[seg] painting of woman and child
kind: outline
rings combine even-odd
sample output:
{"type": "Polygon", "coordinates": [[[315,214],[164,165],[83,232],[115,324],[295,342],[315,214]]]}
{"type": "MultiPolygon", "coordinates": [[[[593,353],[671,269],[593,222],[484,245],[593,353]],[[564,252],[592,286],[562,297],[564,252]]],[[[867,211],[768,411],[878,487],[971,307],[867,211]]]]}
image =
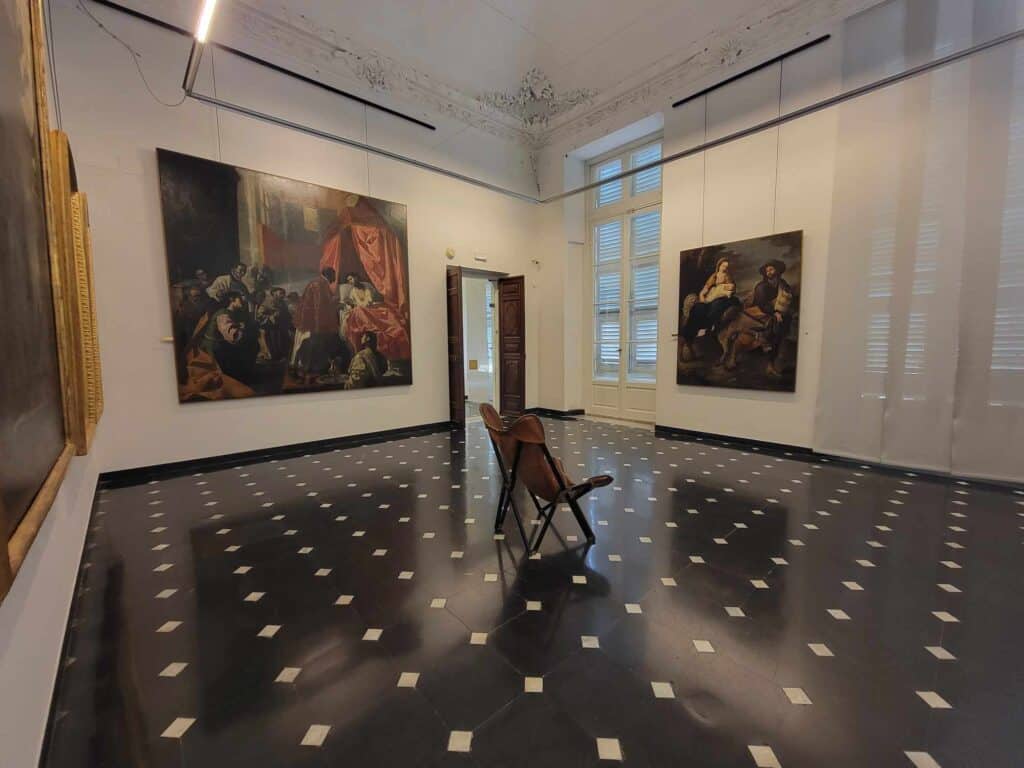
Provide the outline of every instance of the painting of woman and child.
{"type": "Polygon", "coordinates": [[[795,392],[802,249],[802,231],[797,231],[683,251],[680,256],[679,329],[678,339],[677,384],[697,385],[795,392]]]}
{"type": "Polygon", "coordinates": [[[412,384],[406,206],[158,149],[158,158],[180,402],[189,402],[315,391],[412,384]]]}

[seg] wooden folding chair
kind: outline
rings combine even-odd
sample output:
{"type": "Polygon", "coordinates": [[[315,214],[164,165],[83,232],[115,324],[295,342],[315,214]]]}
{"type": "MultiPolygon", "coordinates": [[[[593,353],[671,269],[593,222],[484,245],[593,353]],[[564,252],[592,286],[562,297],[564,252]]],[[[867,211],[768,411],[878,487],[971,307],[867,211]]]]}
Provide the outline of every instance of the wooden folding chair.
{"type": "Polygon", "coordinates": [[[510,473],[510,496],[517,480],[521,480],[531,496],[543,523],[531,551],[537,552],[560,503],[568,504],[588,541],[593,542],[596,538],[577,501],[595,488],[607,486],[614,481],[610,475],[596,475],[576,484],[570,479],[561,461],[553,456],[547,446],[543,424],[537,416],[530,414],[520,417],[506,429],[507,436],[514,441],[514,456],[510,473]],[[543,506],[539,500],[546,502],[543,506]]]}
{"type": "Polygon", "coordinates": [[[496,410],[490,404],[484,403],[479,406],[479,411],[490,438],[501,476],[502,481],[495,521],[494,532],[499,533],[503,527],[508,508],[511,507],[525,547],[529,550],[529,541],[519,513],[515,505],[512,492],[515,484],[512,469],[515,459],[517,442],[509,436],[508,430],[496,410]]]}

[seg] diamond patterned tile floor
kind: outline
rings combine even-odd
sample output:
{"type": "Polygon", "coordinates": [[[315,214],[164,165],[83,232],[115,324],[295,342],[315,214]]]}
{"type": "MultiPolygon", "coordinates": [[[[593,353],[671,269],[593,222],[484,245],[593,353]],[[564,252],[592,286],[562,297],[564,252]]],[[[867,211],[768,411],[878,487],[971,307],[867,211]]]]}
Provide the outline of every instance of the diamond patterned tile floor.
{"type": "Polygon", "coordinates": [[[103,490],[94,507],[43,762],[49,768],[140,765],[181,768],[217,766],[595,766],[618,762],[628,766],[1019,766],[1024,674],[1018,643],[1024,624],[1024,492],[702,440],[661,439],[648,430],[588,420],[545,420],[550,446],[575,476],[608,472],[616,481],[580,502],[598,538],[588,547],[569,511],[560,511],[537,559],[527,559],[510,515],[503,539],[492,531],[500,475],[482,426],[336,450],[103,490]]]}

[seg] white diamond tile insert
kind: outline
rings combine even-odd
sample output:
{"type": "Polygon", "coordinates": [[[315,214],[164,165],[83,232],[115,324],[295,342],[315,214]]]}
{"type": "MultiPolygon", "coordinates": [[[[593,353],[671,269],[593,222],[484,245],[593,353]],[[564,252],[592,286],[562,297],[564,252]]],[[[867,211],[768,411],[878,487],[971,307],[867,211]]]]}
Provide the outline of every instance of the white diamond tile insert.
{"type": "Polygon", "coordinates": [[[166,738],[173,738],[177,739],[181,738],[192,725],[196,722],[195,718],[178,717],[173,720],[165,730],[161,733],[161,737],[166,738]]]}
{"type": "Polygon", "coordinates": [[[674,699],[675,695],[674,690],[670,682],[656,682],[652,681],[651,684],[654,696],[660,699],[674,699]]]}
{"type": "Polygon", "coordinates": [[[344,606],[351,604],[354,598],[354,595],[340,595],[335,602],[335,605],[344,606]]]}
{"type": "Polygon", "coordinates": [[[611,562],[622,562],[622,557],[618,554],[609,554],[607,559],[611,562]]]}
{"type": "Polygon", "coordinates": [[[741,607],[733,606],[726,606],[725,610],[728,616],[734,618],[744,617],[745,616],[744,612],[741,607]]]}
{"type": "Polygon", "coordinates": [[[382,635],[383,630],[380,628],[368,628],[364,634],[362,638],[364,641],[375,642],[379,640],[382,635]]]}
{"type": "Polygon", "coordinates": [[[372,556],[375,557],[383,557],[387,555],[388,549],[378,548],[373,551],[372,556]]]}
{"type": "Polygon", "coordinates": [[[251,566],[240,566],[232,572],[237,575],[244,575],[252,570],[251,566]]]}
{"type": "Polygon", "coordinates": [[[915,768],[941,768],[940,764],[932,758],[930,754],[926,752],[916,751],[908,751],[904,753],[914,767],[915,768]]]}
{"type": "Polygon", "coordinates": [[[168,621],[157,628],[156,632],[161,633],[168,633],[172,632],[180,626],[182,625],[182,621],[168,621]]]}
{"type": "Polygon", "coordinates": [[[811,651],[817,656],[822,657],[832,657],[834,655],[827,645],[820,643],[809,643],[808,646],[811,651]]]}
{"type": "Polygon", "coordinates": [[[415,688],[417,685],[419,677],[419,673],[413,672],[402,672],[397,683],[397,688],[415,688]]]}
{"type": "Polygon", "coordinates": [[[281,625],[268,624],[263,627],[256,636],[263,638],[273,638],[281,628],[281,625]]]}
{"type": "Polygon", "coordinates": [[[916,691],[917,695],[930,707],[934,709],[951,709],[952,707],[946,700],[937,693],[933,691],[916,691]]]}
{"type": "Polygon", "coordinates": [[[608,761],[616,761],[621,762],[623,758],[621,747],[619,740],[614,738],[606,738],[600,737],[596,739],[599,760],[608,761]]]}
{"type": "Polygon", "coordinates": [[[636,603],[625,603],[625,609],[628,614],[642,614],[642,609],[640,605],[636,603]]]}
{"type": "Polygon", "coordinates": [[[959,623],[959,619],[949,613],[945,611],[934,611],[933,616],[941,621],[945,623],[959,623]]]}
{"type": "Polygon", "coordinates": [[[812,702],[803,689],[796,687],[784,687],[783,691],[791,703],[795,705],[811,705],[812,702]]]}
{"type": "Polygon", "coordinates": [[[524,677],[524,693],[543,693],[543,677],[524,677]]]}
{"type": "Polygon", "coordinates": [[[250,592],[244,599],[245,602],[258,602],[264,597],[265,593],[263,592],[250,592]]]}
{"type": "Polygon", "coordinates": [[[767,583],[763,580],[755,579],[750,581],[752,586],[757,589],[768,589],[769,587],[767,583]]]}
{"type": "Polygon", "coordinates": [[[414,571],[403,571],[399,573],[398,578],[400,580],[411,580],[414,576],[414,571]]]}
{"type": "Polygon", "coordinates": [[[843,581],[842,583],[844,587],[851,591],[863,591],[863,587],[858,583],[854,581],[843,581]]]}
{"type": "Polygon", "coordinates": [[[940,646],[927,646],[926,648],[936,659],[948,661],[957,659],[954,655],[946,649],[940,646]]]}
{"type": "Polygon", "coordinates": [[[572,575],[572,584],[582,585],[587,584],[587,577],[583,575],[572,575]]]}
{"type": "Polygon", "coordinates": [[[702,556],[696,555],[690,555],[689,558],[690,562],[694,564],[705,564],[705,560],[702,556]]]}
{"type": "Polygon", "coordinates": [[[485,573],[483,578],[484,582],[497,582],[499,576],[495,573],[485,573]]]}
{"type": "Polygon", "coordinates": [[[713,646],[709,641],[703,640],[694,640],[693,643],[694,647],[698,653],[708,654],[715,653],[715,650],[713,646]]]}
{"type": "Polygon", "coordinates": [[[772,749],[767,746],[749,745],[748,748],[757,768],[781,768],[781,765],[772,749]]]}
{"type": "Polygon", "coordinates": [[[174,595],[177,591],[177,589],[170,588],[162,590],[154,596],[157,599],[166,599],[174,595]]]}
{"type": "Polygon", "coordinates": [[[538,612],[542,610],[542,601],[527,601],[526,606],[526,610],[530,612],[538,612]]]}
{"type": "Polygon", "coordinates": [[[844,611],[840,609],[828,609],[828,612],[833,619],[841,621],[845,621],[850,620],[850,616],[844,611]]]}
{"type": "Polygon", "coordinates": [[[581,646],[585,649],[596,649],[600,647],[599,643],[599,639],[597,636],[587,635],[581,635],[581,646]]]}
{"type": "Polygon", "coordinates": [[[472,645],[485,645],[487,641],[487,633],[481,632],[471,632],[470,643],[472,645]]]}
{"type": "Polygon", "coordinates": [[[937,586],[944,591],[949,593],[956,594],[961,592],[961,590],[955,586],[950,584],[945,583],[942,583],[937,586]]]}
{"type": "Polygon", "coordinates": [[[671,577],[661,577],[661,582],[664,586],[669,587],[676,587],[677,583],[675,579],[671,577]]]}
{"type": "Polygon", "coordinates": [[[431,600],[430,607],[434,609],[442,609],[446,607],[447,602],[446,598],[435,598],[431,600]]]}
{"type": "Polygon", "coordinates": [[[330,731],[330,726],[322,724],[314,724],[308,728],[300,743],[300,746],[321,747],[330,731]]]}
{"type": "Polygon", "coordinates": [[[284,667],[275,680],[275,682],[282,683],[293,683],[295,680],[301,672],[301,668],[295,667],[284,667]]]}
{"type": "Polygon", "coordinates": [[[160,677],[167,677],[171,678],[176,677],[189,665],[184,662],[172,662],[165,667],[159,674],[160,677]]]}
{"type": "Polygon", "coordinates": [[[447,750],[453,752],[467,753],[471,751],[472,735],[472,731],[461,731],[451,730],[447,750]]]}

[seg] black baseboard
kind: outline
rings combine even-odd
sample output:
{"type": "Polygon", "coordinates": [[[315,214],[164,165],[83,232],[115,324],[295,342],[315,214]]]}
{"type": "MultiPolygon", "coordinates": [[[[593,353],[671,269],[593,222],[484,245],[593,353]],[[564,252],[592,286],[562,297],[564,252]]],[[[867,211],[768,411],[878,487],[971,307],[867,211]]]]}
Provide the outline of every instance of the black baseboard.
{"type": "Polygon", "coordinates": [[[160,480],[190,474],[217,470],[275,459],[283,459],[330,450],[449,431],[452,427],[449,421],[434,423],[361,434],[352,435],[189,460],[101,473],[99,479],[99,488],[114,488],[140,484],[154,480],[160,480]]]}
{"type": "Polygon", "coordinates": [[[576,420],[576,417],[585,415],[585,411],[581,409],[560,410],[541,407],[528,408],[523,412],[549,418],[570,421],[576,420]]]}
{"type": "Polygon", "coordinates": [[[763,441],[721,434],[672,427],[655,424],[655,432],[657,436],[713,441],[721,445],[739,446],[771,451],[805,455],[815,455],[811,448],[767,441],[763,441]]]}
{"type": "Polygon", "coordinates": [[[965,482],[976,488],[986,488],[1005,492],[1008,488],[1017,490],[1020,486],[1011,482],[959,476],[937,471],[870,461],[815,451],[811,448],[713,433],[678,428],[659,425],[655,425],[655,434],[660,437],[703,441],[716,444],[720,446],[762,451],[769,455],[808,459],[812,461],[823,461],[843,466],[851,466],[868,468],[874,471],[903,475],[910,474],[921,478],[946,482],[965,482]]]}

